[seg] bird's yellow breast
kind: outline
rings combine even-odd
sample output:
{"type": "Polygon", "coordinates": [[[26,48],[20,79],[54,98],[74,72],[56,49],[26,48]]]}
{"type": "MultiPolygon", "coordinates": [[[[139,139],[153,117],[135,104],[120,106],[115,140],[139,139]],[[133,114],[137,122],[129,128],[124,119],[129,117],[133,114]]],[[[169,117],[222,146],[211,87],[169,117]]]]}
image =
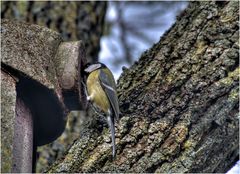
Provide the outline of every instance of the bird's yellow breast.
{"type": "Polygon", "coordinates": [[[96,70],[89,74],[89,75],[87,79],[87,90],[89,97],[90,95],[90,100],[101,110],[106,113],[108,112],[110,108],[110,104],[108,99],[105,93],[105,92],[101,86],[99,79],[99,70],[96,70]]]}

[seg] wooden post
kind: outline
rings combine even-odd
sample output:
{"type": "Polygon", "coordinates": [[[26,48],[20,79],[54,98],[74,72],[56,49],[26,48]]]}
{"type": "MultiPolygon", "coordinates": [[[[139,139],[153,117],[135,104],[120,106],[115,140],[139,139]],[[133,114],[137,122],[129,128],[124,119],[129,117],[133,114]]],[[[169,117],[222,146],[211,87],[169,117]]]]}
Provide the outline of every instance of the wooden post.
{"type": "Polygon", "coordinates": [[[24,103],[21,99],[17,98],[16,105],[16,113],[14,129],[13,150],[13,158],[12,173],[16,173],[20,171],[24,173],[31,173],[32,171],[32,164],[33,144],[33,122],[31,113],[29,109],[24,103]]]}

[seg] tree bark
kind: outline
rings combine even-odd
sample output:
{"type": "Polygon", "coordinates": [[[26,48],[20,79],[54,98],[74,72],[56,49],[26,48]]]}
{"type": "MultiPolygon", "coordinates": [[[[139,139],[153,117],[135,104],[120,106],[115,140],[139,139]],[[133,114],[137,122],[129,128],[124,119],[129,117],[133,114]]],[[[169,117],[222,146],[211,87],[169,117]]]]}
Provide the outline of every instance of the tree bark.
{"type": "Polygon", "coordinates": [[[139,61],[134,64],[130,69],[125,69],[118,82],[118,92],[120,104],[121,118],[116,127],[116,134],[117,154],[116,159],[112,159],[110,135],[106,121],[97,116],[95,122],[86,125],[82,134],[72,145],[66,154],[49,168],[47,172],[151,172],[226,172],[237,159],[239,152],[239,122],[237,117],[239,102],[238,96],[239,88],[239,42],[239,29],[238,25],[239,17],[238,2],[192,2],[186,10],[177,18],[177,22],[165,34],[158,43],[149,50],[143,53],[139,61]]]}

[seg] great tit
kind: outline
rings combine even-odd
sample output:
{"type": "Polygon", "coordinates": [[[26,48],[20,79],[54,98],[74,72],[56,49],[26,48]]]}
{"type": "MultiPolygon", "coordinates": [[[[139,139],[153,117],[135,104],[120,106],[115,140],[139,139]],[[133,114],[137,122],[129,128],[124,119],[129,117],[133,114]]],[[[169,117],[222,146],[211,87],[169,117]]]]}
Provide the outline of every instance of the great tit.
{"type": "Polygon", "coordinates": [[[115,143],[115,128],[114,123],[119,120],[119,108],[118,99],[116,91],[116,84],[113,75],[109,69],[104,64],[100,63],[97,63],[93,64],[87,64],[84,69],[87,78],[86,80],[86,84],[87,98],[91,103],[102,111],[107,115],[107,119],[109,127],[110,127],[112,142],[112,154],[114,158],[116,154],[115,143]]]}

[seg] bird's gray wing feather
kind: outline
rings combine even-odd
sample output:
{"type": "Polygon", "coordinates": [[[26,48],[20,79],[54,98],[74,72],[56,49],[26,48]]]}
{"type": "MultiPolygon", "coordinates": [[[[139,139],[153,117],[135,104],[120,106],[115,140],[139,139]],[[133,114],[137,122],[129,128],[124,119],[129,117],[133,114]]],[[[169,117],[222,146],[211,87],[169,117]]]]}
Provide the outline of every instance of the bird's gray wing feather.
{"type": "Polygon", "coordinates": [[[99,76],[100,83],[106,94],[110,102],[112,109],[114,113],[114,115],[117,121],[119,120],[119,106],[116,90],[116,86],[113,76],[110,71],[110,75],[112,76],[112,80],[109,78],[108,77],[106,73],[101,69],[98,71],[100,71],[99,76]]]}

